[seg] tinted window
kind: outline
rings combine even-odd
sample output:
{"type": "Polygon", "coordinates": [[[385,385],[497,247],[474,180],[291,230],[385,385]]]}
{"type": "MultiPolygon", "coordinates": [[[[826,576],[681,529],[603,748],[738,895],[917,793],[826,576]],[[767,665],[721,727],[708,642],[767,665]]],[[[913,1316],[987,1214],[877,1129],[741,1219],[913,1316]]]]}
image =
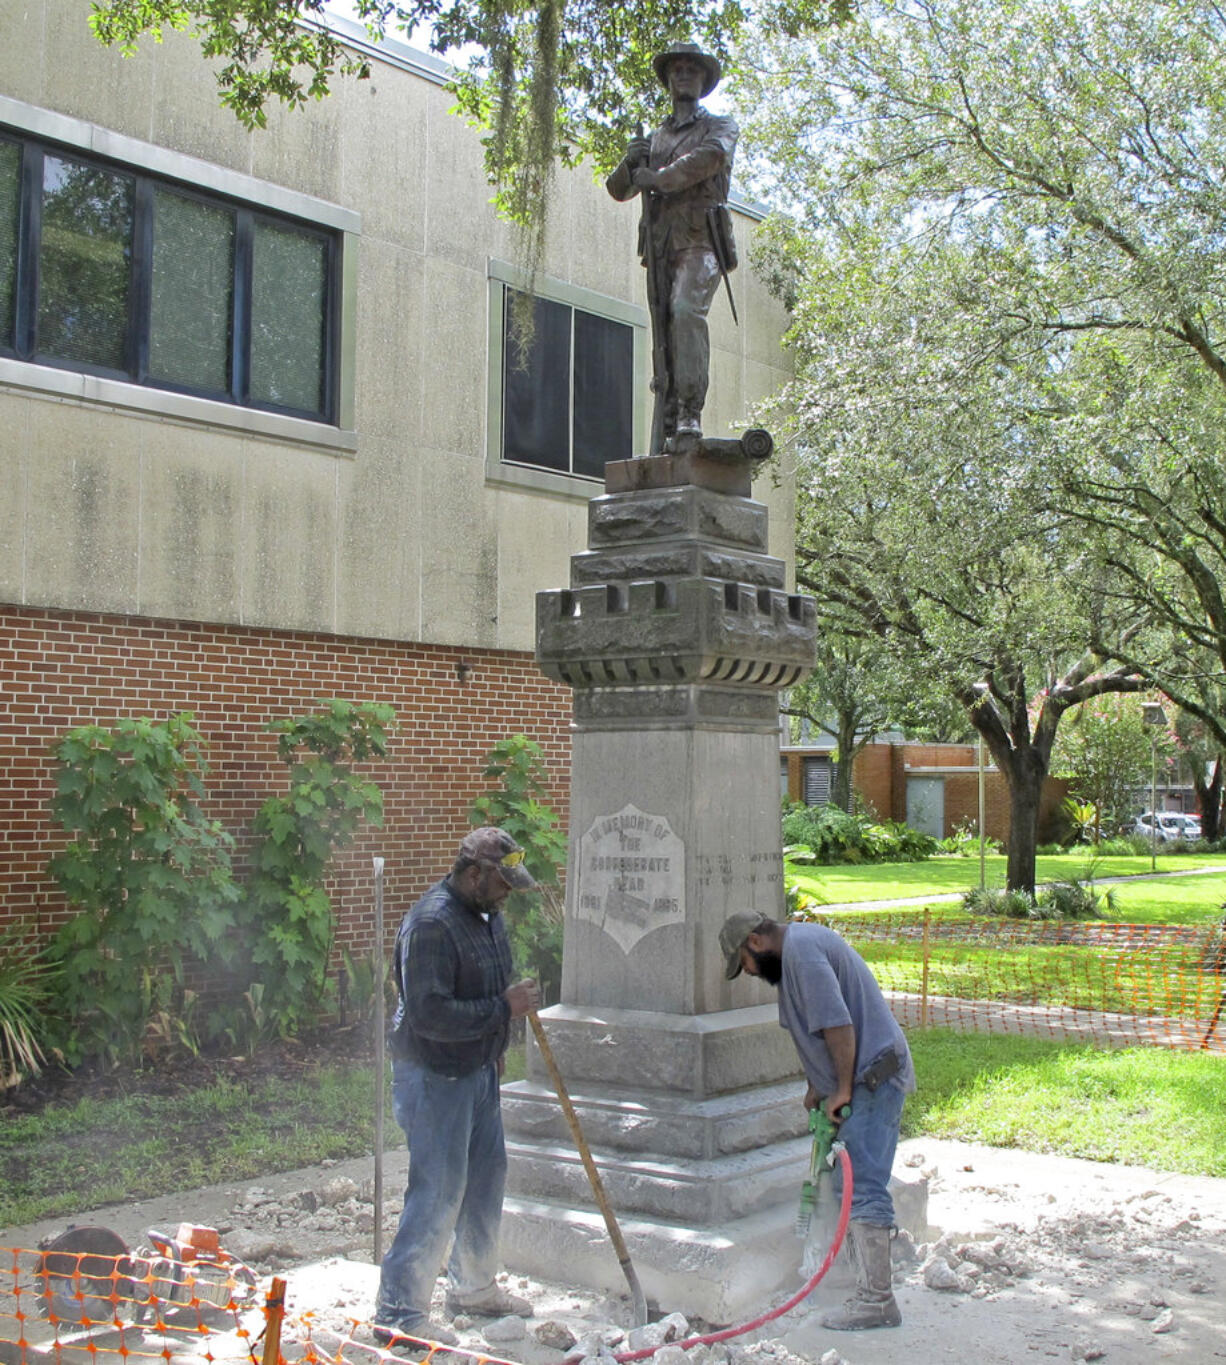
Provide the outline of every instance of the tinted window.
{"type": "Polygon", "coordinates": [[[37,350],[50,356],[113,370],[128,369],[127,338],[130,301],[134,182],[131,177],[85,163],[49,155],[44,160],[37,350]]]}
{"type": "Polygon", "coordinates": [[[150,330],[149,369],[151,378],[171,384],[223,392],[229,390],[234,277],[235,211],[160,188],[155,191],[150,330]]]}
{"type": "Polygon", "coordinates": [[[626,324],[539,295],[531,301],[531,325],[525,330],[520,324],[516,309],[524,305],[525,296],[507,286],[504,291],[503,406],[503,460],[600,479],[607,462],[632,456],[633,328],[626,324]]]}
{"type": "Polygon", "coordinates": [[[11,346],[13,335],[20,199],[20,182],[21,160],[19,147],[13,143],[0,141],[0,345],[11,346]]]}

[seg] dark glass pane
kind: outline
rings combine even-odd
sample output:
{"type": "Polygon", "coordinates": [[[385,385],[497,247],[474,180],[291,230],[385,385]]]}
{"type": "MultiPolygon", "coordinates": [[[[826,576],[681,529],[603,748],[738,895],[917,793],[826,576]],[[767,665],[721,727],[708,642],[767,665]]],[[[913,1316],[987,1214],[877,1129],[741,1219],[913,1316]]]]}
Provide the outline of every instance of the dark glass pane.
{"type": "Polygon", "coordinates": [[[119,370],[129,368],[125,344],[128,321],[134,186],[133,177],[81,163],[48,155],[44,159],[44,173],[37,350],[53,357],[119,370]]]}
{"type": "Polygon", "coordinates": [[[223,393],[228,392],[232,306],[235,218],[233,211],[158,188],[155,192],[149,362],[150,376],[156,380],[223,393]]]}
{"type": "Polygon", "coordinates": [[[320,413],[324,407],[325,330],[327,295],[327,242],[318,236],[257,220],[253,243],[250,400],[320,413]]]}
{"type": "Polygon", "coordinates": [[[19,215],[21,158],[18,144],[0,141],[0,345],[11,347],[13,343],[14,313],[19,215]]]}
{"type": "Polygon", "coordinates": [[[507,287],[504,310],[504,460],[569,472],[570,422],[570,338],[571,308],[540,297],[533,299],[531,336],[524,336],[516,324],[514,300],[522,295],[507,287]]]}
{"type": "Polygon", "coordinates": [[[630,459],[632,450],[633,332],[631,326],[577,310],[575,316],[574,431],[574,473],[602,477],[606,461],[630,459]]]}

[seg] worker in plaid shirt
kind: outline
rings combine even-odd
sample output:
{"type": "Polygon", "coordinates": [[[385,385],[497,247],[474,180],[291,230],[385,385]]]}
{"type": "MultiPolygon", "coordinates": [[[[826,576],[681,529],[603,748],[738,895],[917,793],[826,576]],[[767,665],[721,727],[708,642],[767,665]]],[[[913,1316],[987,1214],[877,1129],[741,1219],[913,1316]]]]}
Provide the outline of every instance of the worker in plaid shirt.
{"type": "Polygon", "coordinates": [[[529,1301],[506,1291],[495,1279],[506,1164],[499,1086],[511,1020],[537,1010],[541,1001],[535,981],[512,982],[511,950],[500,910],[512,889],[531,890],[536,884],[523,863],[524,852],[506,831],[487,826],[471,831],[462,842],[450,875],[430,888],[404,917],[398,934],[393,970],[400,998],[391,1030],[394,1109],[410,1150],[409,1180],[398,1230],[383,1262],[374,1322],[376,1340],[390,1345],[405,1337],[455,1343],[452,1329],[429,1319],[431,1295],[449,1243],[447,1312],[483,1316],[532,1315],[529,1301]]]}

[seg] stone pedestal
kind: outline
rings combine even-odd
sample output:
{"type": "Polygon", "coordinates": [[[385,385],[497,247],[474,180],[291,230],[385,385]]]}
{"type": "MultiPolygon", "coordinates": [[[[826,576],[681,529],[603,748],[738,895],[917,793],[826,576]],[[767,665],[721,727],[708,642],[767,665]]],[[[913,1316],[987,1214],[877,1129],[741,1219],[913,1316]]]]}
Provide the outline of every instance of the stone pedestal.
{"type": "MultiPolygon", "coordinates": [[[[747,977],[725,982],[717,933],[728,914],[746,907],[783,918],[777,694],[812,667],[815,629],[813,603],[786,590],[783,563],[766,553],[766,509],[749,497],[749,466],[713,442],[711,450],[608,466],[605,495],[589,504],[589,549],[573,557],[570,587],[537,595],[537,660],[544,672],[574,688],[574,725],[562,1004],[543,1013],[544,1024],[647,1295],[666,1307],[725,1322],[760,1303],[764,1293],[795,1285],[804,1247],[792,1231],[809,1149],[799,1069],[790,1039],[778,1026],[774,991],[747,977]]],[[[504,1240],[506,1264],[546,1275],[560,1272],[616,1292],[625,1287],[547,1074],[530,1041],[528,1081],[504,1089],[504,1116],[511,1162],[504,1240]]]]}

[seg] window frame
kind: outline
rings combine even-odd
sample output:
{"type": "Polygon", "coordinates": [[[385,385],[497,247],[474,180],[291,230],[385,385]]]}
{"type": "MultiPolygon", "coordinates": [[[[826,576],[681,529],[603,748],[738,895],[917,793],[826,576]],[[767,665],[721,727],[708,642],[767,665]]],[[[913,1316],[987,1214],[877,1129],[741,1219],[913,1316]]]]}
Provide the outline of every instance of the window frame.
{"type": "Polygon", "coordinates": [[[510,462],[503,459],[504,431],[505,299],[507,287],[522,291],[533,289],[538,296],[596,316],[632,327],[632,369],[631,384],[632,454],[646,449],[647,423],[643,399],[647,391],[644,368],[649,356],[649,315],[644,307],[540,274],[532,281],[526,271],[509,263],[490,258],[487,267],[488,301],[488,384],[486,462],[487,482],[588,500],[604,483],[599,477],[510,462]]]}
{"type": "Polygon", "coordinates": [[[21,148],[21,189],[13,347],[0,344],[0,382],[19,388],[75,398],[344,451],[357,449],[354,428],[354,372],[359,214],[268,182],[0,96],[0,138],[21,148]],[[43,197],[43,167],[46,154],[131,176],[135,182],[131,288],[125,334],[127,372],[34,351],[39,262],[37,250],[43,197]],[[227,392],[154,378],[148,374],[154,203],[158,188],[235,214],[235,259],[227,392]],[[251,333],[251,252],[258,221],[317,238],[324,248],[327,281],[321,342],[324,400],[321,413],[251,399],[249,389],[251,333]]]}

